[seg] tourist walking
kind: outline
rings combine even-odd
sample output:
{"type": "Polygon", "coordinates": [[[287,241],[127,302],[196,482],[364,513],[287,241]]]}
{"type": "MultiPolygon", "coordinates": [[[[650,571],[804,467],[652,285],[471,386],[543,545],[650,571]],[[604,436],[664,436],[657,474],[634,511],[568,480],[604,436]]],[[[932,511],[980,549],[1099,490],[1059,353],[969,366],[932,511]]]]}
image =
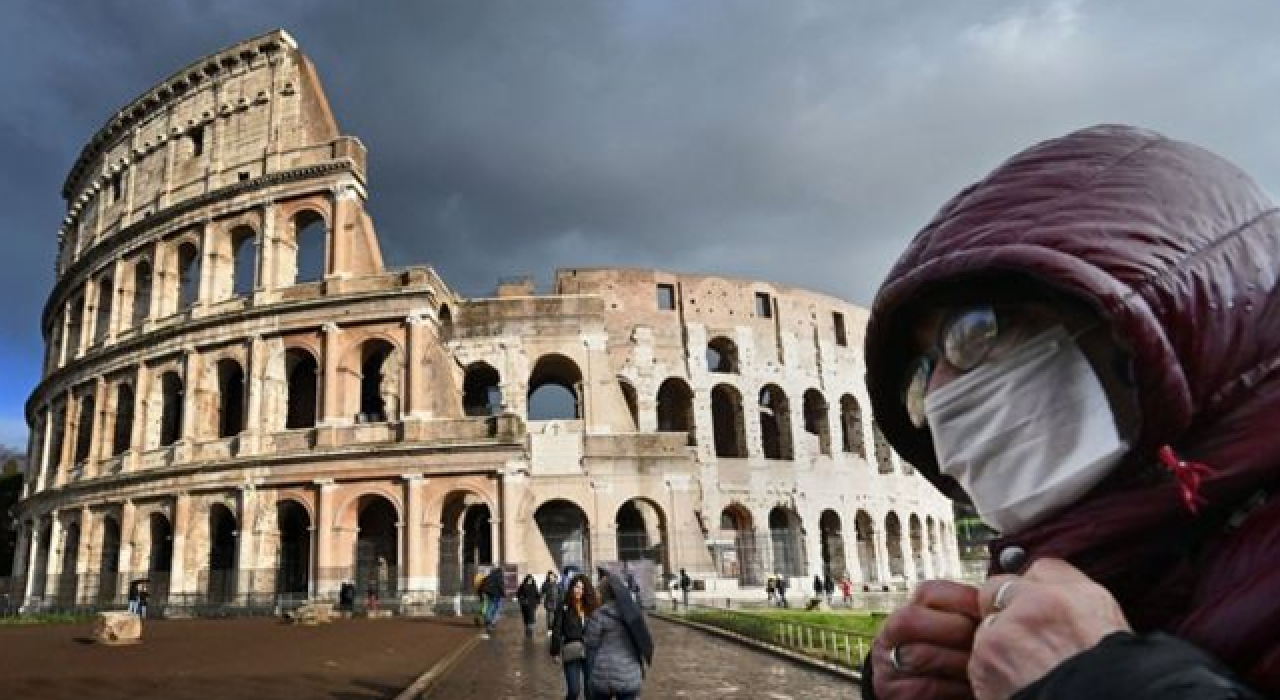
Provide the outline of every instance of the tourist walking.
{"type": "Polygon", "coordinates": [[[590,617],[586,626],[584,641],[591,664],[588,696],[589,700],[633,700],[639,697],[643,684],[645,660],[652,661],[653,645],[641,611],[631,598],[626,585],[615,576],[610,576],[602,582],[599,590],[601,605],[590,617]]]}
{"type": "Polygon", "coordinates": [[[486,601],[485,628],[485,638],[489,638],[492,634],[501,615],[505,598],[505,584],[503,571],[500,566],[495,565],[490,570],[483,583],[483,590],[486,601]]]}
{"type": "Polygon", "coordinates": [[[587,687],[589,676],[586,648],[584,641],[586,624],[598,605],[595,592],[586,575],[578,574],[571,578],[563,598],[557,605],[552,624],[552,634],[549,650],[553,661],[562,665],[566,686],[565,700],[578,700],[587,687]]]}
{"type": "Polygon", "coordinates": [[[525,628],[525,635],[528,639],[533,637],[536,624],[536,613],[541,600],[541,595],[536,580],[532,574],[527,574],[517,591],[517,599],[520,606],[525,628]]]}
{"type": "Polygon", "coordinates": [[[771,576],[767,579],[766,586],[767,604],[774,605],[776,594],[776,579],[771,576]]]}
{"type": "Polygon", "coordinates": [[[554,571],[548,571],[541,588],[542,605],[545,613],[547,634],[549,637],[552,633],[552,625],[557,605],[561,598],[558,578],[554,571]]]}
{"type": "Polygon", "coordinates": [[[862,698],[1114,698],[1163,700],[1280,697],[1280,600],[1276,565],[1280,558],[1280,429],[1280,211],[1261,187],[1236,166],[1199,147],[1134,127],[1102,124],[1034,145],[959,192],[917,236],[880,286],[865,330],[865,377],[876,424],[896,452],[940,491],[971,506],[1001,536],[990,544],[990,577],[981,587],[945,580],[920,582],[909,601],[886,619],[864,664],[862,698]]]}
{"type": "Polygon", "coordinates": [[[786,577],[778,575],[776,584],[778,599],[778,606],[784,608],[789,607],[788,601],[786,599],[786,591],[788,587],[788,583],[786,577]]]}
{"type": "Polygon", "coordinates": [[[820,600],[823,598],[825,589],[823,580],[820,575],[815,574],[813,578],[813,583],[814,599],[820,600]]]}
{"type": "Polygon", "coordinates": [[[853,597],[852,599],[853,585],[849,578],[846,576],[841,579],[840,585],[843,601],[845,605],[852,607],[853,597]]]}
{"type": "Polygon", "coordinates": [[[832,603],[835,590],[835,581],[829,572],[824,575],[824,590],[827,604],[830,606],[832,603]]]}
{"type": "Polygon", "coordinates": [[[687,612],[689,605],[689,592],[692,586],[692,582],[685,569],[680,568],[679,587],[682,593],[683,605],[687,612]]]}

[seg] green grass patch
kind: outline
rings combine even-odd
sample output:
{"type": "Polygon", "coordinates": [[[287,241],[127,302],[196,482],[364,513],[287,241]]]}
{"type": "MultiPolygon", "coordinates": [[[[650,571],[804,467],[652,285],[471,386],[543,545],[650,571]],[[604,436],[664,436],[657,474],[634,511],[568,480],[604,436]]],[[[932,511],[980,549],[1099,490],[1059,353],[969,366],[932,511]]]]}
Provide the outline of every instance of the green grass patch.
{"type": "Polygon", "coordinates": [[[857,669],[872,639],[883,624],[886,615],[882,613],[840,612],[808,612],[801,610],[761,610],[745,611],[698,608],[683,614],[687,619],[714,626],[765,642],[789,648],[807,655],[857,669]]]}
{"type": "Polygon", "coordinates": [[[92,620],[94,616],[92,613],[42,613],[7,617],[0,617],[0,626],[46,625],[55,624],[63,624],[84,623],[92,620]]]}
{"type": "Polygon", "coordinates": [[[883,625],[886,617],[884,613],[841,612],[821,611],[807,612],[802,610],[774,609],[765,611],[753,612],[772,620],[839,630],[868,637],[874,637],[883,625]]]}

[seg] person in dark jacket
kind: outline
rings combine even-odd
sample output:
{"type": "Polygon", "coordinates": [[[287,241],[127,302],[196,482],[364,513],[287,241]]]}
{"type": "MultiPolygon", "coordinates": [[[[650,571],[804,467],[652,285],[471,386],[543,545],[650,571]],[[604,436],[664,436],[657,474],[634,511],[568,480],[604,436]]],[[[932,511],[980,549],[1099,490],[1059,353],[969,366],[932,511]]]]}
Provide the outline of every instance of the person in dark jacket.
{"type": "Polygon", "coordinates": [[[552,571],[548,571],[540,590],[546,619],[547,636],[551,636],[552,632],[552,625],[557,605],[560,599],[560,590],[557,575],[552,571]]]}
{"type": "Polygon", "coordinates": [[[824,590],[827,604],[830,605],[833,603],[833,598],[836,586],[833,578],[829,572],[825,574],[824,581],[824,590]]]}
{"type": "Polygon", "coordinates": [[[536,613],[541,600],[541,596],[536,579],[528,573],[517,591],[517,600],[520,605],[527,639],[533,637],[536,624],[536,613]]]}
{"type": "Polygon", "coordinates": [[[483,594],[486,603],[485,612],[485,633],[486,639],[493,634],[497,622],[501,616],[504,605],[506,592],[505,587],[504,573],[500,566],[493,566],[485,578],[482,587],[483,594]]]}
{"type": "Polygon", "coordinates": [[[590,617],[585,628],[584,641],[591,662],[588,699],[593,700],[633,700],[639,697],[643,685],[644,669],[642,657],[619,615],[614,587],[605,582],[599,588],[601,605],[590,617]]]}
{"type": "Polygon", "coordinates": [[[689,592],[692,586],[692,581],[684,568],[681,568],[679,575],[679,587],[682,593],[682,598],[685,609],[687,610],[689,606],[689,592]]]}
{"type": "Polygon", "coordinates": [[[815,574],[813,578],[813,590],[815,599],[819,599],[823,598],[825,588],[824,583],[820,575],[815,574]]]}
{"type": "Polygon", "coordinates": [[[552,636],[549,650],[553,661],[562,665],[566,683],[566,700],[577,700],[588,686],[590,671],[584,639],[587,621],[598,606],[596,594],[587,576],[579,573],[571,579],[563,599],[558,603],[552,625],[552,636]]]}
{"type": "Polygon", "coordinates": [[[1280,211],[1245,173],[1211,153],[1143,129],[1101,125],[1037,145],[1017,155],[948,202],[905,251],[876,295],[865,334],[866,375],[875,421],[893,447],[944,494],[970,503],[1001,536],[991,543],[991,576],[981,588],[943,581],[923,582],[908,603],[887,619],[863,667],[863,698],[1044,698],[1202,699],[1280,697],[1280,498],[1274,497],[1280,465],[1280,211]]]}

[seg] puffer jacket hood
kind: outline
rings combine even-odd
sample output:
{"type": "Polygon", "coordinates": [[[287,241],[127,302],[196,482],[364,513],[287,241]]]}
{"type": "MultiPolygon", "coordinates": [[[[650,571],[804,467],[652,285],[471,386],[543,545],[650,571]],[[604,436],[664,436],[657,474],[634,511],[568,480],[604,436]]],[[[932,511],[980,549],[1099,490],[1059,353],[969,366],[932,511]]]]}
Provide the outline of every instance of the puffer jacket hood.
{"type": "MultiPolygon", "coordinates": [[[[1061,513],[1015,538],[1034,557],[1065,557],[1113,591],[1137,627],[1177,628],[1213,648],[1229,637],[1227,619],[1194,601],[1214,596],[1187,550],[1214,524],[1225,520],[1255,494],[1275,484],[1280,468],[1280,214],[1259,187],[1238,168],[1202,148],[1127,126],[1097,126],[1032,146],[953,198],[913,240],[887,277],[874,302],[866,334],[867,383],[875,418],[887,440],[941,490],[957,499],[966,497],[953,481],[939,473],[928,431],[913,428],[901,403],[909,334],[927,295],[990,284],[1070,295],[1092,307],[1131,358],[1140,406],[1140,428],[1121,470],[1155,465],[1157,449],[1168,444],[1182,457],[1206,464],[1213,471],[1199,487],[1206,506],[1196,515],[1187,509],[1175,479],[1111,479],[1061,513]]],[[[1280,623],[1280,604],[1255,593],[1246,601],[1280,623]]],[[[993,554],[1011,543],[997,540],[993,554]]],[[[1280,658],[1270,671],[1280,677],[1280,658]]]]}

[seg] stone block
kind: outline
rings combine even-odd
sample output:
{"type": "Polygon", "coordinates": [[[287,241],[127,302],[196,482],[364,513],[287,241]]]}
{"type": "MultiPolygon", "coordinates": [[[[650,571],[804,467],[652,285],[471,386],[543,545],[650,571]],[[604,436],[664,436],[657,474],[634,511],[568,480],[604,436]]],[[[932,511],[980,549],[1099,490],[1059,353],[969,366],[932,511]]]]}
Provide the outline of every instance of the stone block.
{"type": "Polygon", "coordinates": [[[141,618],[137,615],[127,612],[104,612],[97,614],[93,629],[95,640],[101,644],[113,646],[135,644],[141,642],[142,628],[141,618]]]}
{"type": "Polygon", "coordinates": [[[332,622],[333,613],[333,603],[314,602],[305,604],[287,614],[286,618],[294,624],[313,626],[319,624],[332,622]]]}

